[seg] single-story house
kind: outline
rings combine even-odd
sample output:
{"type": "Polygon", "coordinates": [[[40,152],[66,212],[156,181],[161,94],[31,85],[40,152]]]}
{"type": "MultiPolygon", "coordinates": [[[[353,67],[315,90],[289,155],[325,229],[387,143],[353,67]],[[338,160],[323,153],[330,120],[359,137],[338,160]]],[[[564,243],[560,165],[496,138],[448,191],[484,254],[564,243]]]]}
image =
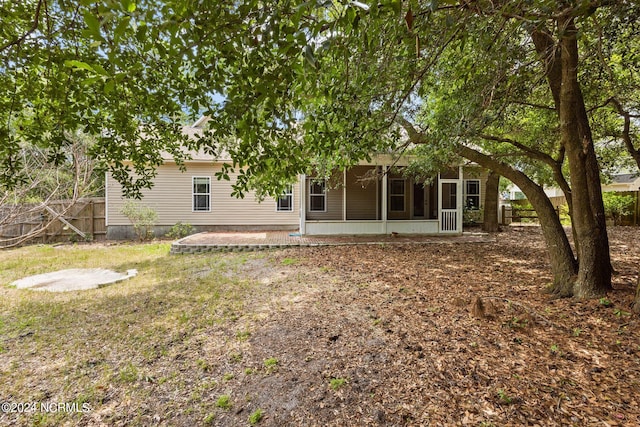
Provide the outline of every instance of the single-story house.
{"type": "MultiPolygon", "coordinates": [[[[419,183],[398,173],[398,169],[407,164],[407,159],[397,160],[388,155],[376,155],[371,162],[363,163],[343,171],[337,171],[327,179],[302,175],[279,199],[268,198],[260,202],[250,192],[242,200],[231,196],[235,176],[231,175],[231,181],[217,180],[215,175],[229,159],[212,157],[201,153],[194,153],[191,160],[185,162],[186,170],[182,172],[169,156],[158,169],[153,188],[142,192],[143,198],[140,203],[157,210],[156,235],[164,234],[176,223],[191,224],[197,231],[292,230],[308,235],[343,235],[400,233],[413,234],[461,234],[465,208],[482,213],[487,172],[475,166],[458,167],[441,173],[429,184],[419,183]]],[[[107,239],[130,238],[134,236],[132,224],[121,211],[126,201],[122,196],[122,187],[108,174],[106,180],[106,211],[107,239]]]]}
{"type": "Polygon", "coordinates": [[[610,191],[619,192],[636,192],[640,191],[640,173],[619,173],[621,174],[614,175],[610,183],[601,185],[604,192],[610,191]]]}

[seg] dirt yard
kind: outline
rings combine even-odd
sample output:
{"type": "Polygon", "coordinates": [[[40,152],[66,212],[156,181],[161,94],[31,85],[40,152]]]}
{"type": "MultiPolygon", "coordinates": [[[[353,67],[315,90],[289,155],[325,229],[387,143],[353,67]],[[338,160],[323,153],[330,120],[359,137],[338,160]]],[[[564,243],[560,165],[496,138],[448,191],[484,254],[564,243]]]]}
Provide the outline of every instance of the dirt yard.
{"type": "MultiPolygon", "coordinates": [[[[640,426],[640,321],[630,308],[640,261],[640,229],[619,227],[611,230],[611,248],[615,270],[614,291],[604,299],[588,301],[551,298],[543,292],[551,278],[540,231],[530,227],[499,233],[495,243],[446,243],[300,248],[254,254],[201,255],[226,258],[245,257],[241,263],[223,270],[224,277],[254,284],[246,295],[218,321],[206,322],[180,335],[170,333],[156,344],[162,349],[142,358],[140,349],[123,350],[126,360],[136,360],[137,370],[131,381],[104,383],[87,398],[92,412],[56,420],[68,425],[119,425],[314,426],[461,426],[640,426]],[[483,300],[483,314],[472,308],[478,297],[483,300]]],[[[107,358],[82,366],[90,374],[95,365],[117,363],[107,358]]],[[[35,419],[14,416],[1,421],[29,424],[35,419]]],[[[206,277],[209,269],[189,273],[206,277]]],[[[195,307],[193,317],[203,308],[195,307]]],[[[146,321],[153,325],[153,314],[146,321]]],[[[141,347],[152,345],[142,340],[141,347]]]]}
{"type": "Polygon", "coordinates": [[[640,251],[640,234],[636,229],[618,228],[613,233],[612,250],[616,269],[615,292],[602,301],[552,300],[542,292],[551,279],[538,228],[524,228],[501,234],[496,244],[323,248],[285,252],[277,255],[301,260],[296,267],[280,274],[302,283],[292,303],[269,315],[251,337],[243,361],[259,365],[262,360],[275,356],[280,360],[275,375],[242,377],[227,386],[236,397],[251,396],[251,401],[218,418],[220,425],[240,425],[245,419],[245,406],[265,408],[265,425],[541,425],[640,425],[640,345],[637,316],[629,315],[640,251]],[[476,296],[485,302],[485,316],[479,319],[471,314],[476,296]],[[345,379],[344,385],[333,391],[331,379],[345,379]]]}

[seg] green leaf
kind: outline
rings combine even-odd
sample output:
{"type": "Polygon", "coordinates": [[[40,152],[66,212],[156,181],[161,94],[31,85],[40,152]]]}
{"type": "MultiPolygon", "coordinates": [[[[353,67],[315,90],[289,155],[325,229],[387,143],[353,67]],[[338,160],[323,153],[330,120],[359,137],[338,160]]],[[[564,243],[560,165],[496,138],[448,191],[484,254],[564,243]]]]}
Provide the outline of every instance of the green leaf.
{"type": "Polygon", "coordinates": [[[64,63],[65,66],[70,68],[74,68],[74,70],[84,70],[88,71],[95,72],[94,68],[90,65],[84,62],[76,60],[66,60],[64,63]]]}
{"type": "Polygon", "coordinates": [[[100,78],[100,77],[93,76],[95,77],[90,77],[86,79],[82,80],[82,82],[81,83],[86,86],[90,86],[94,84],[101,79],[100,78]]]}
{"type": "Polygon", "coordinates": [[[95,63],[92,67],[95,72],[103,76],[109,76],[109,74],[102,65],[95,63]]]}
{"type": "Polygon", "coordinates": [[[129,0],[121,0],[122,9],[130,13],[134,12],[135,11],[137,7],[135,1],[129,0]]]}
{"type": "Polygon", "coordinates": [[[115,83],[113,79],[110,79],[106,81],[104,88],[104,92],[107,94],[109,94],[113,92],[115,88],[115,83]]]}
{"type": "Polygon", "coordinates": [[[312,48],[311,46],[307,45],[304,50],[304,54],[305,58],[310,65],[314,68],[317,68],[317,61],[312,48]]]}
{"type": "Polygon", "coordinates": [[[402,11],[402,1],[398,0],[391,0],[388,4],[395,13],[399,15],[402,11]]]}
{"type": "Polygon", "coordinates": [[[130,20],[131,18],[127,16],[128,17],[125,17],[119,22],[114,31],[114,41],[117,42],[124,35],[126,31],[129,26],[130,20]]]}
{"type": "Polygon", "coordinates": [[[100,22],[98,18],[90,12],[86,12],[84,15],[84,20],[87,27],[91,33],[99,37],[99,38],[103,38],[102,37],[100,30],[100,22]]]}

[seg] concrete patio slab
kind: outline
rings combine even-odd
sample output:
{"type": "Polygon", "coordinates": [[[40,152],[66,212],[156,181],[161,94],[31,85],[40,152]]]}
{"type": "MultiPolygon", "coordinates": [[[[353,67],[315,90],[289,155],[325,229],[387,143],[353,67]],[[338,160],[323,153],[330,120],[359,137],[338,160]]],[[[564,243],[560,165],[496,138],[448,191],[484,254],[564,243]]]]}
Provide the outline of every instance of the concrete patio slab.
{"type": "Polygon", "coordinates": [[[183,254],[222,251],[251,251],[291,247],[329,246],[373,244],[397,244],[464,243],[476,242],[480,243],[495,242],[495,238],[485,233],[465,233],[459,236],[437,236],[392,234],[387,235],[315,236],[301,235],[297,232],[281,231],[268,231],[266,232],[247,232],[243,233],[231,232],[203,232],[186,237],[173,243],[171,247],[171,254],[183,254]]]}
{"type": "Polygon", "coordinates": [[[118,273],[110,270],[97,268],[90,269],[70,269],[36,275],[17,280],[10,284],[19,289],[29,289],[41,291],[62,292],[94,289],[134,277],[137,273],[137,269],[129,270],[125,273],[118,273]]]}

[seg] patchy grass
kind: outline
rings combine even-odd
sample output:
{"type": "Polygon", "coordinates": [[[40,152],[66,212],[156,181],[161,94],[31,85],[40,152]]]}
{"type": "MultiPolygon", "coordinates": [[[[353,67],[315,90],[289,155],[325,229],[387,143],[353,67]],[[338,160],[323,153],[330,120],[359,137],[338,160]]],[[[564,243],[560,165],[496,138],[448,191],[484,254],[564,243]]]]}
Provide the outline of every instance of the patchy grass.
{"type": "Polygon", "coordinates": [[[215,406],[221,409],[227,410],[231,408],[232,407],[231,400],[229,395],[221,395],[216,401],[216,402],[215,406]]]}
{"type": "Polygon", "coordinates": [[[601,300],[554,299],[542,291],[551,279],[540,232],[534,229],[508,230],[497,235],[494,243],[456,244],[454,239],[423,245],[373,245],[303,248],[253,253],[170,256],[168,244],[36,246],[0,252],[0,395],[5,401],[74,404],[88,410],[0,414],[0,426],[117,425],[208,425],[225,426],[268,425],[640,425],[640,411],[632,398],[639,393],[640,318],[631,310],[640,255],[640,228],[624,227],[611,229],[615,288],[601,300]],[[102,267],[120,271],[136,267],[140,273],[133,279],[95,290],[54,294],[7,287],[11,281],[32,274],[77,267],[102,267]],[[485,316],[473,316],[473,301],[479,296],[485,301],[485,316]]]}
{"type": "Polygon", "coordinates": [[[339,390],[342,387],[347,383],[347,379],[343,378],[332,378],[330,381],[330,388],[335,391],[339,390]]]}
{"type": "Polygon", "coordinates": [[[257,409],[249,416],[248,421],[251,426],[258,424],[262,419],[264,415],[263,416],[263,412],[261,409],[257,409]]]}
{"type": "MultiPolygon", "coordinates": [[[[247,305],[268,290],[263,285],[228,273],[247,261],[247,255],[222,254],[210,256],[170,256],[168,244],[150,243],[107,246],[33,246],[0,252],[0,377],[0,396],[15,402],[86,402],[93,410],[108,410],[102,417],[109,424],[122,422],[118,407],[127,401],[147,407],[157,393],[171,389],[185,391],[172,404],[177,418],[211,421],[216,399],[202,399],[215,383],[212,378],[220,363],[205,356],[210,349],[213,357],[222,353],[229,338],[220,330],[220,325],[229,325],[244,315],[247,305]],[[119,272],[136,267],[140,273],[130,280],[94,290],[80,292],[54,293],[15,289],[8,285],[14,280],[28,276],[62,269],[105,267],[119,272]],[[199,389],[193,397],[185,392],[192,389],[199,389]]],[[[9,414],[4,419],[0,414],[0,425],[57,425],[77,419],[83,414],[73,413],[51,414],[9,414]]],[[[132,425],[146,425],[153,419],[138,414],[124,423],[132,425]]],[[[249,339],[249,332],[242,330],[235,340],[241,346],[249,339]]],[[[230,381],[234,374],[229,372],[222,380],[230,381]]],[[[239,348],[232,358],[242,353],[239,348]]]]}

